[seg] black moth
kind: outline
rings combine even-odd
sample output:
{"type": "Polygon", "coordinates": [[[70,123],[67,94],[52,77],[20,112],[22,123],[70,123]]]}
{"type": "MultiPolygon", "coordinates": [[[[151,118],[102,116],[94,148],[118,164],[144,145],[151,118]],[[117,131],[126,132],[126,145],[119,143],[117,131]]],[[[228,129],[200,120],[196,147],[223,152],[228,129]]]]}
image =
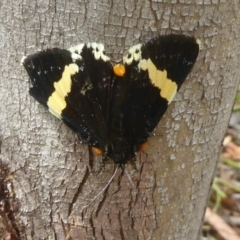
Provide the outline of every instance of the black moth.
{"type": "Polygon", "coordinates": [[[74,131],[78,134],[79,137],[92,147],[99,149],[105,159],[111,158],[117,164],[121,166],[130,160],[134,159],[136,153],[147,140],[149,136],[165,112],[167,108],[194,65],[199,51],[199,46],[195,38],[182,35],[167,35],[155,38],[144,44],[137,44],[130,48],[127,55],[120,64],[113,66],[110,59],[105,54],[103,45],[95,43],[81,44],[67,50],[58,48],[48,49],[23,58],[22,63],[30,76],[31,82],[30,94],[40,103],[47,107],[52,114],[59,118],[74,131]]]}

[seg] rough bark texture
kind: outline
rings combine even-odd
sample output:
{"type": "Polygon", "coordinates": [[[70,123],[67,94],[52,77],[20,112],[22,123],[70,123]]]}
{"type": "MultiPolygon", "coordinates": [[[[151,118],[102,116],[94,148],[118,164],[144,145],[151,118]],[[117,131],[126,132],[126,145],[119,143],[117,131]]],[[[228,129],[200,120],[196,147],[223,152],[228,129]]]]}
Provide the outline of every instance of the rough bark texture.
{"type": "Polygon", "coordinates": [[[8,204],[7,208],[1,206],[0,213],[1,218],[0,233],[5,237],[11,239],[117,239],[199,239],[202,220],[223,137],[227,126],[239,80],[240,27],[240,18],[239,1],[216,0],[122,1],[93,1],[38,1],[0,0],[0,50],[1,56],[0,107],[1,161],[1,200],[8,204]],[[107,164],[101,170],[101,158],[94,155],[91,161],[87,145],[77,143],[76,135],[31,98],[28,94],[29,83],[27,75],[20,63],[22,56],[42,49],[56,46],[66,48],[81,42],[95,41],[104,43],[107,54],[117,60],[121,58],[123,52],[132,45],[155,35],[173,33],[194,35],[202,41],[203,48],[193,70],[172,104],[155,131],[156,135],[150,138],[148,151],[138,154],[137,171],[127,164],[126,168],[138,190],[134,190],[124,172],[120,170],[106,192],[84,212],[80,211],[105,185],[113,173],[114,164],[107,164]]]}

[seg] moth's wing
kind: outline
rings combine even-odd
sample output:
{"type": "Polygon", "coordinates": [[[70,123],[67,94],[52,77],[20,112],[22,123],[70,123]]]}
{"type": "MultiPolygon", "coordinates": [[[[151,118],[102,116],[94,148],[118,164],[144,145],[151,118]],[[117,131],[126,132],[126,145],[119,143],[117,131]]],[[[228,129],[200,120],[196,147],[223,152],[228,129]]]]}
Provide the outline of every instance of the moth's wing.
{"type": "Polygon", "coordinates": [[[192,68],[198,55],[199,50],[199,46],[195,39],[195,38],[182,35],[167,35],[165,36],[160,36],[150,41],[143,45],[140,44],[136,45],[129,49],[128,55],[123,58],[126,69],[125,79],[129,82],[129,94],[126,102],[124,115],[128,115],[128,120],[125,124],[128,129],[129,135],[133,136],[131,141],[135,143],[136,148],[139,148],[141,144],[145,142],[163,115],[192,68]]]}
{"type": "Polygon", "coordinates": [[[90,145],[97,147],[103,150],[107,143],[108,139],[106,112],[106,104],[109,86],[111,81],[112,73],[112,68],[108,57],[104,55],[104,48],[102,44],[98,45],[94,43],[86,45],[82,44],[67,50],[56,48],[43,51],[26,57],[22,62],[30,77],[32,85],[30,89],[30,94],[39,102],[47,107],[52,114],[61,119],[83,139],[90,145]]]}

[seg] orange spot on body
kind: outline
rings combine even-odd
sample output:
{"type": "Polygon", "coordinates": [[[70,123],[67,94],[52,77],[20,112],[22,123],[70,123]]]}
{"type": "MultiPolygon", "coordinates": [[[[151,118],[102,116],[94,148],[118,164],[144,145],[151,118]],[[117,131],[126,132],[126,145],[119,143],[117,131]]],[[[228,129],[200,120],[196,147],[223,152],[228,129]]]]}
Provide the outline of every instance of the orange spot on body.
{"type": "Polygon", "coordinates": [[[121,64],[117,64],[113,67],[113,71],[115,75],[119,77],[123,77],[125,73],[125,66],[121,64]]]}
{"type": "Polygon", "coordinates": [[[95,147],[91,147],[94,153],[95,152],[97,154],[102,155],[103,153],[104,152],[100,149],[95,147]]]}

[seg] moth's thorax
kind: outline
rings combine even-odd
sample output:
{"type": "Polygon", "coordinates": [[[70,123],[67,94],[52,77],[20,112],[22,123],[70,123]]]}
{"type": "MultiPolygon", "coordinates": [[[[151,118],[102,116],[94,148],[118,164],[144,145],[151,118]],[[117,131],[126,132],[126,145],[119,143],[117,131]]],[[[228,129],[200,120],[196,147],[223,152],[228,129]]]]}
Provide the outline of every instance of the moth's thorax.
{"type": "Polygon", "coordinates": [[[118,137],[113,135],[111,138],[110,142],[109,142],[106,155],[112,159],[117,164],[124,164],[130,160],[134,159],[135,155],[135,149],[133,145],[132,146],[131,141],[123,137],[118,137]]]}

